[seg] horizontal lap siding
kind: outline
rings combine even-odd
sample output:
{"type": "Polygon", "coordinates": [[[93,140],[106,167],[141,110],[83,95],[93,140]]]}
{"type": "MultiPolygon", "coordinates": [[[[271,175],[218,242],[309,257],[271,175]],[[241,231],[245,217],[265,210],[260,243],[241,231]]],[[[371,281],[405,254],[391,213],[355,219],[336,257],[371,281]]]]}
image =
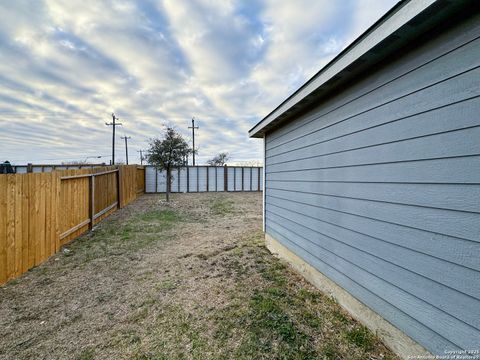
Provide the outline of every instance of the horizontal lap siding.
{"type": "Polygon", "coordinates": [[[444,349],[477,348],[480,335],[480,166],[480,38],[480,20],[477,16],[372,74],[305,115],[268,134],[266,140],[266,231],[279,241],[432,352],[443,354],[444,349]]]}

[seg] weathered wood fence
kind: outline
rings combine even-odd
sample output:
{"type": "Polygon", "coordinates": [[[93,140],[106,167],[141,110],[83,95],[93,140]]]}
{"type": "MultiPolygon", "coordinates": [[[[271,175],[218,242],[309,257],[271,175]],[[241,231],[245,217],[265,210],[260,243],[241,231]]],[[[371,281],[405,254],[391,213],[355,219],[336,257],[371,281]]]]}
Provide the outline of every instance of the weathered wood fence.
{"type": "Polygon", "coordinates": [[[135,200],[138,195],[144,192],[144,169],[135,165],[130,166],[108,167],[76,170],[66,170],[38,173],[0,175],[0,285],[17,277],[31,268],[40,264],[59,250],[61,246],[72,240],[118,209],[135,200]]]}
{"type": "MultiPolygon", "coordinates": [[[[172,169],[172,177],[171,190],[173,193],[180,192],[221,192],[252,191],[262,191],[263,187],[263,167],[215,166],[185,166],[172,169]]],[[[148,193],[162,193],[166,191],[166,173],[163,171],[158,171],[152,166],[145,166],[145,191],[148,193]]]]}

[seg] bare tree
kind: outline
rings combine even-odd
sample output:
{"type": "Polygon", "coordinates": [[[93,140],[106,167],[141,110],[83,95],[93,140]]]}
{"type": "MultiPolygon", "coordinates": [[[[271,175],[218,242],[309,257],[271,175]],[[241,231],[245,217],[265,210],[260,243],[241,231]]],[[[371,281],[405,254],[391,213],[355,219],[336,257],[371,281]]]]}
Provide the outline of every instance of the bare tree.
{"type": "Polygon", "coordinates": [[[166,201],[169,202],[171,187],[172,176],[171,175],[171,171],[173,167],[182,166],[184,163],[184,158],[188,155],[192,153],[192,150],[182,136],[173,127],[166,127],[165,133],[163,138],[157,138],[151,139],[147,157],[148,163],[153,165],[157,170],[166,171],[167,178],[166,187],[166,201]]]}
{"type": "Polygon", "coordinates": [[[263,161],[259,160],[248,160],[246,161],[238,161],[233,164],[236,166],[245,166],[262,167],[263,165],[263,161]]]}
{"type": "Polygon", "coordinates": [[[64,165],[83,165],[87,164],[87,160],[73,160],[71,161],[62,161],[61,164],[64,165]]]}
{"type": "Polygon", "coordinates": [[[224,166],[230,157],[228,153],[224,152],[220,153],[210,160],[207,161],[207,164],[213,166],[224,166]]]}

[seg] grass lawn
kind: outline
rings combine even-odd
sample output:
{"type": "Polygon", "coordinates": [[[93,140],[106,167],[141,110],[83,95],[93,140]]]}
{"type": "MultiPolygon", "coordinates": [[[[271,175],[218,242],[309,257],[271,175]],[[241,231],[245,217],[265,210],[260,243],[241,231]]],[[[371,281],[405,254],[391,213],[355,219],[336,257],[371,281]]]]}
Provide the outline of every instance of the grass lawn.
{"type": "Polygon", "coordinates": [[[394,355],[369,331],[354,320],[331,299],[323,295],[290,269],[286,264],[272,256],[264,246],[261,228],[261,195],[257,193],[175,194],[171,204],[165,204],[161,195],[146,195],[105,220],[90,233],[74,241],[47,262],[0,288],[0,359],[308,359],[395,359],[394,355]]]}

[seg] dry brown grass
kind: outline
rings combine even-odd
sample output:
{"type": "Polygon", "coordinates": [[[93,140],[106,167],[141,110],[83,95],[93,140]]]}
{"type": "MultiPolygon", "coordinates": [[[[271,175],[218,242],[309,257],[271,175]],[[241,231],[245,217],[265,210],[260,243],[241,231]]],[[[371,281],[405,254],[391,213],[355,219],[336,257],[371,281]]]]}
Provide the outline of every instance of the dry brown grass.
{"type": "Polygon", "coordinates": [[[53,257],[47,262],[0,289],[0,358],[131,359],[385,359],[394,357],[371,333],[352,319],[333,301],[320,293],[268,252],[263,244],[261,229],[261,195],[252,193],[230,194],[191,194],[173,196],[173,204],[165,204],[158,195],[149,195],[113,215],[92,232],[67,246],[68,250],[53,257]]]}

